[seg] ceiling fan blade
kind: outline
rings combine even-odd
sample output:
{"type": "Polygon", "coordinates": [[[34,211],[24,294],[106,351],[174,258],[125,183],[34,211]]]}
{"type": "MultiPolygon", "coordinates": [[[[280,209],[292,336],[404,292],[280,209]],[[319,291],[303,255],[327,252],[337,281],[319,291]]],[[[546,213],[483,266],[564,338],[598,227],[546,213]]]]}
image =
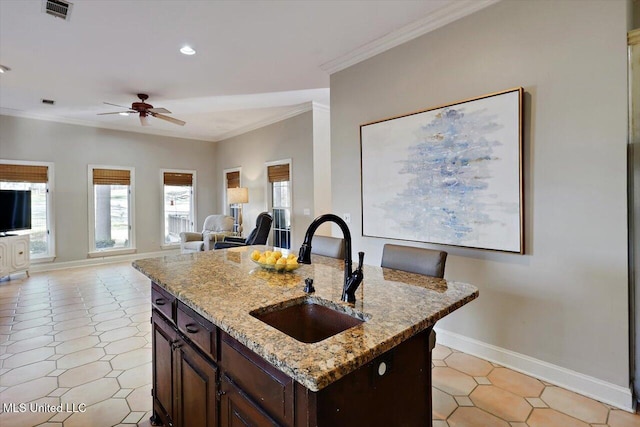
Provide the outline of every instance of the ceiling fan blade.
{"type": "Polygon", "coordinates": [[[99,115],[104,115],[121,114],[125,113],[129,114],[132,113],[136,113],[136,111],[129,110],[129,111],[114,112],[100,113],[96,114],[99,115]]]}
{"type": "Polygon", "coordinates": [[[158,113],[171,114],[171,111],[168,110],[164,108],[151,108],[146,111],[153,113],[158,113]]]}
{"type": "Polygon", "coordinates": [[[156,113],[151,113],[153,117],[161,119],[172,123],[178,125],[183,126],[187,123],[186,122],[175,118],[156,113]]]}
{"type": "Polygon", "coordinates": [[[130,109],[130,107],[128,106],[124,106],[116,104],[105,102],[103,102],[104,104],[109,105],[116,106],[121,108],[130,109]]]}

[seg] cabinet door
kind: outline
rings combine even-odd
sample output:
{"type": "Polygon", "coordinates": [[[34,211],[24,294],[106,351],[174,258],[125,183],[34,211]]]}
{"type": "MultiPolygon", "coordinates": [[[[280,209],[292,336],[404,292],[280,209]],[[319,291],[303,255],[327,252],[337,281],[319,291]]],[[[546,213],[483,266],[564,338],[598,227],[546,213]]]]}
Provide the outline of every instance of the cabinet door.
{"type": "Polygon", "coordinates": [[[13,241],[12,256],[12,261],[11,266],[13,270],[17,270],[24,269],[29,267],[29,262],[30,258],[29,253],[29,236],[21,236],[13,241]]]}
{"type": "Polygon", "coordinates": [[[227,334],[223,334],[220,347],[221,351],[221,366],[230,380],[240,389],[255,402],[259,403],[264,412],[283,425],[292,425],[294,418],[294,381],[288,376],[277,369],[227,334]]]}
{"type": "Polygon", "coordinates": [[[249,426],[253,427],[274,426],[279,425],[267,415],[243,393],[236,387],[231,382],[227,377],[223,375],[221,386],[221,427],[232,427],[249,426]]]}
{"type": "Polygon", "coordinates": [[[177,367],[176,372],[178,389],[175,402],[177,418],[175,423],[179,426],[190,427],[217,427],[217,385],[216,380],[217,368],[190,345],[181,339],[177,345],[176,358],[177,367]]]}
{"type": "Polygon", "coordinates": [[[6,238],[0,240],[0,278],[8,274],[10,270],[9,249],[8,251],[9,246],[4,239],[8,239],[6,238]]]}
{"type": "Polygon", "coordinates": [[[168,425],[174,425],[171,421],[174,417],[173,399],[175,390],[174,389],[173,374],[172,369],[173,365],[174,353],[173,348],[176,342],[177,334],[173,327],[154,309],[152,312],[152,323],[153,339],[152,352],[153,362],[153,386],[154,408],[163,421],[168,415],[169,419],[168,425]]]}

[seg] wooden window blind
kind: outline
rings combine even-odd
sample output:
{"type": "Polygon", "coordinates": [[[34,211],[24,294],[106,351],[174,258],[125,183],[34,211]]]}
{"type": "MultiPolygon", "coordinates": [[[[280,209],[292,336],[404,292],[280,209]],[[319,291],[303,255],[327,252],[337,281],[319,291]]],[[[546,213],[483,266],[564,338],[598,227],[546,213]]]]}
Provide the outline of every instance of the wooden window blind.
{"type": "Polygon", "coordinates": [[[276,182],[289,181],[290,179],[289,164],[282,164],[278,165],[268,166],[268,178],[269,182],[276,182]]]}
{"type": "Polygon", "coordinates": [[[239,188],[240,186],[240,174],[239,170],[234,172],[229,172],[226,174],[227,180],[227,188],[239,188]]]}
{"type": "Polygon", "coordinates": [[[93,185],[130,185],[130,170],[105,169],[93,169],[93,185]]]}
{"type": "Polygon", "coordinates": [[[189,173],[164,172],[164,185],[177,186],[193,186],[193,175],[189,173]]]}
{"type": "Polygon", "coordinates": [[[48,167],[46,166],[25,165],[11,164],[0,164],[0,181],[20,182],[41,183],[48,183],[48,167]]]}

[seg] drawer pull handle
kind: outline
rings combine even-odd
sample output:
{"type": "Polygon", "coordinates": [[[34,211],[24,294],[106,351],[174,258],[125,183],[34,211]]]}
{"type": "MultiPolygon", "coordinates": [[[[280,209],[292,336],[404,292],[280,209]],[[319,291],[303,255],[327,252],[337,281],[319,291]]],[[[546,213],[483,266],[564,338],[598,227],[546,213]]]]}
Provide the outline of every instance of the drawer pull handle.
{"type": "Polygon", "coordinates": [[[155,301],[155,303],[156,305],[161,306],[165,305],[165,300],[162,298],[157,298],[155,301]]]}
{"type": "Polygon", "coordinates": [[[188,324],[184,326],[186,327],[185,328],[188,333],[190,333],[194,334],[198,332],[200,330],[197,328],[192,324],[188,324]]]}
{"type": "Polygon", "coordinates": [[[24,251],[20,251],[19,254],[20,255],[24,254],[24,251]]]}

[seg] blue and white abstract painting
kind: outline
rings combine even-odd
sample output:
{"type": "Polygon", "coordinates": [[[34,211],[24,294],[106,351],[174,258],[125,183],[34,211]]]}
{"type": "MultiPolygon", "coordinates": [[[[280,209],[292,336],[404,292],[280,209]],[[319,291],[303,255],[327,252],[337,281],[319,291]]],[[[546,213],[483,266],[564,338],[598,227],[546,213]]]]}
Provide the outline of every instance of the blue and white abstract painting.
{"type": "Polygon", "coordinates": [[[522,88],[516,88],[505,92],[418,113],[361,126],[363,235],[368,236],[436,243],[522,253],[522,225],[521,122],[522,88]]]}

